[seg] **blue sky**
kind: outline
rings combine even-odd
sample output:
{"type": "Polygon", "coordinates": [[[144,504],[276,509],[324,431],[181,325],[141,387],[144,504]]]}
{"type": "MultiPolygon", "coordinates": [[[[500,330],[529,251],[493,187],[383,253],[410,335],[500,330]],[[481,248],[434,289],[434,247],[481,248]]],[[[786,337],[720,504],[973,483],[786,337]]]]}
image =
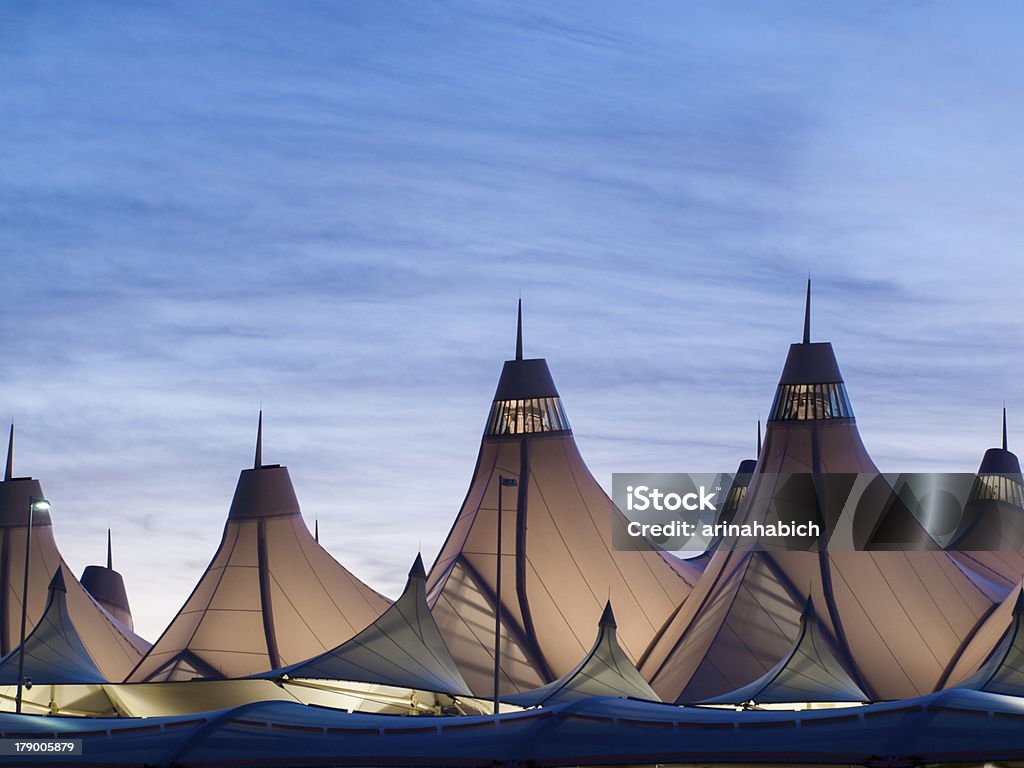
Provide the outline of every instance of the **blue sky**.
{"type": "Polygon", "coordinates": [[[1011,447],[1023,423],[1020,284],[1024,115],[1019,5],[1012,3],[632,2],[469,3],[416,1],[388,3],[7,3],[0,12],[0,416],[17,421],[16,473],[40,477],[53,504],[58,544],[75,570],[101,559],[108,523],[142,633],[153,640],[181,604],[215,550],[238,471],[251,463],[257,409],[265,408],[265,462],[288,464],[307,520],[319,517],[323,543],[366,582],[394,597],[418,547],[432,560],[462,500],[501,363],[513,352],[515,301],[525,299],[527,355],[547,356],[585,457],[606,488],[614,471],[729,471],[753,450],[754,421],[768,410],[788,344],[799,336],[805,276],[814,273],[814,337],[834,341],[867,447],[883,470],[971,470],[997,436],[1001,401],[1010,408],[1011,447]]]}

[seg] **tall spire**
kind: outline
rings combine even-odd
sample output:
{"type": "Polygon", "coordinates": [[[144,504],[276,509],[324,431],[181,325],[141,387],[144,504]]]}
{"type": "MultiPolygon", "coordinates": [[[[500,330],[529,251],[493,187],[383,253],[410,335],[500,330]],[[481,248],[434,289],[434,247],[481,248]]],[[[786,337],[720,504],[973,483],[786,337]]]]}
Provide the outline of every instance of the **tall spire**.
{"type": "Polygon", "coordinates": [[[516,343],[516,360],[523,360],[523,344],[522,321],[522,301],[520,297],[518,304],[517,336],[516,343]]]}
{"type": "Polygon", "coordinates": [[[256,445],[254,465],[254,469],[260,469],[262,466],[262,408],[259,412],[258,432],[256,445]]]}
{"type": "Polygon", "coordinates": [[[1004,451],[1008,450],[1007,431],[1007,424],[1006,409],[1005,404],[1002,410],[1002,448],[1004,451]]]}
{"type": "Polygon", "coordinates": [[[760,417],[757,421],[757,453],[756,455],[759,459],[762,449],[762,437],[761,422],[760,417]]]}
{"type": "Polygon", "coordinates": [[[111,534],[111,530],[108,526],[107,547],[107,564],[106,566],[108,570],[112,570],[112,555],[111,534]]]}
{"type": "Polygon", "coordinates": [[[10,429],[9,445],[8,450],[6,467],[4,480],[9,481],[13,478],[13,460],[14,438],[14,425],[12,421],[10,429]]]}
{"type": "Polygon", "coordinates": [[[315,518],[314,525],[315,523],[314,534],[314,538],[317,543],[319,542],[319,533],[318,518],[315,518]]]}
{"type": "Polygon", "coordinates": [[[807,282],[805,309],[805,313],[803,335],[803,343],[806,344],[810,343],[810,299],[811,281],[809,276],[807,282]]]}

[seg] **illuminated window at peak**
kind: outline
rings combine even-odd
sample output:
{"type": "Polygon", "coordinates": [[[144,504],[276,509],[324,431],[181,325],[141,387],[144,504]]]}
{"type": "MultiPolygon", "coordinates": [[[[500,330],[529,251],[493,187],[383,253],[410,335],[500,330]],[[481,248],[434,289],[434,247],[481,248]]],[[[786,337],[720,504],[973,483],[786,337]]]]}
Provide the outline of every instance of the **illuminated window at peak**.
{"type": "Polygon", "coordinates": [[[989,500],[1006,502],[1024,509],[1024,486],[1022,486],[1020,476],[1001,474],[984,474],[978,476],[972,488],[970,500],[989,500]]]}
{"type": "Polygon", "coordinates": [[[559,398],[554,397],[528,399],[500,400],[494,402],[487,424],[485,436],[501,436],[571,431],[570,426],[559,398]]]}
{"type": "Polygon", "coordinates": [[[845,385],[841,382],[819,384],[784,384],[779,386],[770,414],[769,419],[778,421],[853,418],[853,412],[846,392],[845,385]]]}

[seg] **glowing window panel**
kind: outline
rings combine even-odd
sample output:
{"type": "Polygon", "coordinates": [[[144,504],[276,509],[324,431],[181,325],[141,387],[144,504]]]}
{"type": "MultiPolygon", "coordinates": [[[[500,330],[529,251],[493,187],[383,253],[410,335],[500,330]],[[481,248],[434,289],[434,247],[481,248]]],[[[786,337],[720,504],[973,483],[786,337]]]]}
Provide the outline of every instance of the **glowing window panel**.
{"type": "Polygon", "coordinates": [[[846,392],[845,385],[841,382],[817,384],[779,385],[769,418],[776,421],[829,419],[842,418],[853,418],[853,412],[846,392]]]}
{"type": "Polygon", "coordinates": [[[1020,507],[1024,508],[1024,487],[1019,476],[996,474],[986,474],[978,476],[971,491],[970,500],[988,500],[1005,502],[1020,507]]]}
{"type": "Polygon", "coordinates": [[[505,436],[570,431],[571,428],[559,398],[530,398],[532,399],[500,400],[493,403],[485,432],[485,436],[505,436]]]}

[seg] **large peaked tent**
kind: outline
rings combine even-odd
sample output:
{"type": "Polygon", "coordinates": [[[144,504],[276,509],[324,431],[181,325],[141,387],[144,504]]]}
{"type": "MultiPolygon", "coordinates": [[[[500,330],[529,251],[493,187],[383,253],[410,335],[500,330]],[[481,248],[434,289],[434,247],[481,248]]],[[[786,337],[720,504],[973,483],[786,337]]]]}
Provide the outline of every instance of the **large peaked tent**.
{"type": "MultiPolygon", "coordinates": [[[[957,652],[991,608],[991,602],[949,557],[938,551],[904,551],[898,543],[889,551],[720,551],[713,556],[699,584],[641,658],[638,667],[662,698],[684,702],[702,701],[747,685],[769,671],[790,649],[799,632],[801,612],[809,597],[819,609],[822,631],[856,684],[873,700],[904,698],[933,691],[957,652]]],[[[754,516],[771,507],[780,479],[790,472],[856,476],[861,483],[878,480],[877,470],[864,447],[831,345],[810,343],[808,295],[803,344],[793,344],[777,392],[754,477],[747,492],[742,514],[754,516]]],[[[901,540],[927,547],[926,534],[907,510],[905,515],[875,521],[885,526],[885,546],[901,540]]],[[[878,541],[878,525],[859,532],[863,542],[878,541]]]]}
{"type": "Polygon", "coordinates": [[[33,514],[31,533],[29,538],[29,507],[32,500],[45,498],[39,480],[13,476],[14,429],[12,425],[5,474],[0,486],[0,655],[6,655],[19,645],[23,591],[25,587],[26,545],[28,545],[28,572],[26,608],[26,633],[31,632],[44,613],[50,599],[50,583],[57,571],[63,571],[67,612],[82,642],[106,679],[118,680],[129,672],[149,646],[146,642],[102,608],[82,587],[64,562],[56,544],[50,512],[38,511],[33,514]]]}
{"type": "Polygon", "coordinates": [[[334,648],[374,621],[388,606],[387,600],[357,579],[316,542],[303,521],[286,466],[262,464],[262,417],[261,413],[254,468],[241,471],[218,550],[187,601],[152,648],[126,679],[130,683],[248,676],[304,660],[334,648]]]}
{"type": "Polygon", "coordinates": [[[372,683],[458,695],[471,695],[430,613],[425,596],[425,573],[421,557],[417,555],[402,595],[380,617],[354,637],[339,646],[316,657],[260,676],[276,678],[339,680],[372,683]]]}
{"type": "Polygon", "coordinates": [[[623,518],[584,464],[545,359],[523,359],[521,305],[515,359],[505,362],[493,401],[467,497],[429,575],[427,589],[433,614],[467,682],[477,696],[493,695],[493,662],[499,493],[503,488],[501,620],[501,693],[537,688],[572,669],[591,644],[592,630],[608,598],[618,607],[622,644],[635,659],[683,599],[700,571],[656,552],[616,551],[612,545],[612,530],[623,518]],[[502,486],[501,478],[517,482],[517,487],[502,486]]]}
{"type": "Polygon", "coordinates": [[[506,696],[503,700],[523,707],[550,706],[596,696],[609,696],[659,701],[658,696],[638,672],[617,641],[616,633],[617,625],[609,601],[599,622],[598,635],[590,651],[577,666],[558,679],[536,689],[506,696]]]}

